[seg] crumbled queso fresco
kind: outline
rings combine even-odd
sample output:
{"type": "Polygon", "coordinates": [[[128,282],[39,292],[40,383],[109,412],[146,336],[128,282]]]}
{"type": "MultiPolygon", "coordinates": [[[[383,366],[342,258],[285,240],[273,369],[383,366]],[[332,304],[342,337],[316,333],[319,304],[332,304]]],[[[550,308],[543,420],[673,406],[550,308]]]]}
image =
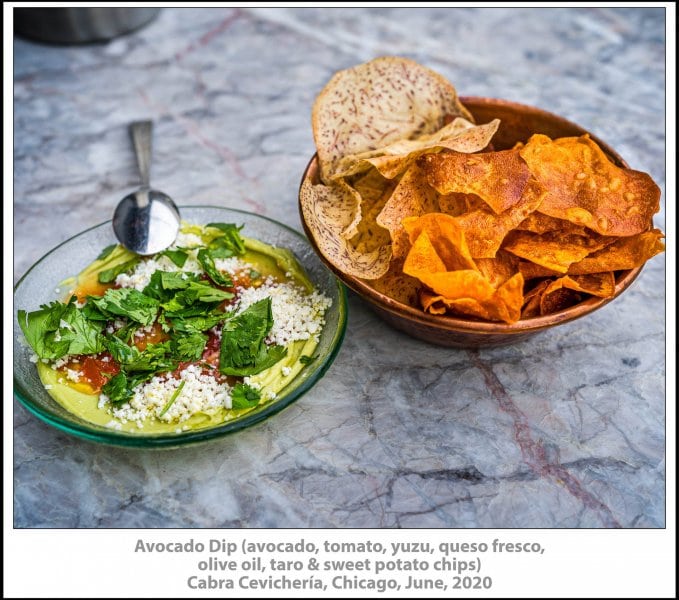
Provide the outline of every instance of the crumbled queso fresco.
{"type": "MultiPolygon", "coordinates": [[[[119,430],[122,423],[132,422],[142,429],[144,420],[153,416],[164,422],[178,423],[181,431],[181,423],[197,413],[212,413],[221,408],[231,409],[232,405],[231,395],[232,389],[227,383],[221,382],[198,366],[190,364],[180,372],[181,379],[168,374],[160,374],[135,389],[133,398],[121,406],[113,406],[104,393],[100,394],[98,406],[111,414],[112,419],[106,426],[119,430]],[[185,385],[170,406],[165,408],[183,380],[185,385]]],[[[273,325],[266,342],[285,346],[296,341],[313,339],[317,341],[324,324],[324,314],[331,304],[331,300],[318,291],[308,292],[292,281],[280,282],[271,277],[266,277],[255,287],[236,287],[236,300],[229,309],[236,314],[258,301],[270,296],[273,318],[273,325]]],[[[166,257],[154,258],[141,261],[131,273],[118,275],[115,282],[119,287],[131,287],[141,291],[149,282],[151,275],[157,270],[202,274],[202,268],[196,257],[196,252],[189,251],[189,256],[181,269],[166,257]]],[[[236,257],[215,260],[216,268],[233,276],[244,271],[250,272],[254,266],[236,257]]],[[[200,238],[192,234],[181,234],[174,245],[185,249],[201,244],[200,238]]],[[[284,377],[288,376],[291,370],[287,367],[273,367],[281,369],[284,377]]],[[[275,397],[275,393],[264,394],[265,401],[275,397]]],[[[246,376],[245,383],[250,383],[246,376]]]]}

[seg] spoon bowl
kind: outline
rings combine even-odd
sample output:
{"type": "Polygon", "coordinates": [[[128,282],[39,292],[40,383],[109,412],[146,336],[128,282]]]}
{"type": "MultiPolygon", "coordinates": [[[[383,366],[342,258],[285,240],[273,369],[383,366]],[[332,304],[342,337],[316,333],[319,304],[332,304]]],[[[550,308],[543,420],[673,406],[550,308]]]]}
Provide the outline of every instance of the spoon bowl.
{"type": "Polygon", "coordinates": [[[112,224],[115,235],[121,244],[130,251],[142,255],[151,255],[166,249],[175,241],[180,228],[180,216],[178,208],[170,197],[164,193],[150,188],[150,177],[152,121],[140,121],[130,124],[130,132],[142,181],[142,187],[137,191],[124,197],[115,209],[112,224]]]}
{"type": "Polygon", "coordinates": [[[125,197],[117,206],[113,216],[113,227],[115,235],[124,247],[140,255],[151,255],[166,249],[175,241],[179,230],[180,217],[178,209],[170,197],[159,191],[151,189],[142,189],[125,197]]]}

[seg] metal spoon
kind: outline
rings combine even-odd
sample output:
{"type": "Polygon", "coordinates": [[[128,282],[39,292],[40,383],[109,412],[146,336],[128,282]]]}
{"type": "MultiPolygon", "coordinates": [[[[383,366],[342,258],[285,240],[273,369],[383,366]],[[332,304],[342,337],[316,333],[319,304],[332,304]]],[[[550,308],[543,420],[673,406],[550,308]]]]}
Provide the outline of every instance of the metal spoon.
{"type": "Polygon", "coordinates": [[[130,124],[130,132],[142,181],[141,189],[123,198],[115,209],[112,223],[115,235],[121,244],[130,251],[142,255],[150,255],[164,250],[174,242],[178,234],[180,223],[179,211],[171,198],[162,192],[150,188],[150,175],[152,128],[152,121],[141,121],[130,124]]]}

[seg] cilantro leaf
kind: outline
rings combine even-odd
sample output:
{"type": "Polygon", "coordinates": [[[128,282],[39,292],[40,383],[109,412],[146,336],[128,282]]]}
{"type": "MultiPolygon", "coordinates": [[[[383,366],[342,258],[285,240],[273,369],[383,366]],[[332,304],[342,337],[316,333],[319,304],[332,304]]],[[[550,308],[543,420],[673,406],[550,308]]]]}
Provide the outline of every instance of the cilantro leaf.
{"type": "Polygon", "coordinates": [[[160,253],[159,256],[165,256],[169,258],[174,264],[180,268],[182,268],[186,262],[188,255],[186,251],[179,249],[167,249],[160,253]]]}
{"type": "Polygon", "coordinates": [[[212,240],[209,245],[209,248],[220,253],[213,256],[222,258],[234,255],[241,255],[245,253],[245,243],[239,232],[243,227],[230,223],[209,223],[207,227],[217,228],[222,234],[212,240]]]}
{"type": "Polygon", "coordinates": [[[214,259],[209,250],[205,249],[200,249],[197,254],[197,259],[210,279],[217,285],[220,286],[229,287],[233,285],[233,282],[229,276],[220,272],[215,266],[214,259]]]}
{"type": "Polygon", "coordinates": [[[93,302],[102,313],[112,317],[126,317],[145,326],[151,325],[155,320],[159,307],[159,301],[146,295],[133,288],[120,288],[118,289],[108,289],[105,294],[101,297],[88,296],[88,302],[93,302]]]}
{"type": "Polygon", "coordinates": [[[197,360],[201,358],[208,340],[208,336],[196,331],[183,334],[175,334],[171,340],[172,355],[181,361],[190,361],[197,360]]]}
{"type": "Polygon", "coordinates": [[[315,356],[301,355],[299,358],[299,362],[304,365],[306,365],[310,364],[315,361],[318,357],[317,355],[315,356]]]}
{"type": "Polygon", "coordinates": [[[179,290],[186,289],[189,285],[190,281],[195,281],[195,275],[190,275],[177,272],[168,272],[156,270],[152,275],[146,287],[144,288],[143,293],[148,296],[163,302],[169,301],[174,295],[174,290],[179,290]]]}
{"type": "Polygon", "coordinates": [[[271,366],[283,358],[287,353],[287,349],[282,346],[266,346],[265,339],[273,324],[270,298],[266,298],[253,304],[245,310],[225,321],[222,332],[219,367],[220,372],[226,375],[245,376],[254,375],[271,366]]]}
{"type": "Polygon", "coordinates": [[[231,393],[232,408],[237,409],[251,408],[257,405],[261,398],[261,394],[259,390],[248,385],[247,384],[239,383],[233,389],[231,393]]]}
{"type": "Polygon", "coordinates": [[[104,343],[105,347],[111,354],[115,360],[123,365],[126,364],[131,363],[138,359],[141,353],[137,348],[126,343],[115,335],[105,336],[104,343]]]}
{"type": "Polygon", "coordinates": [[[64,356],[74,354],[94,354],[103,349],[100,333],[103,324],[89,321],[75,305],[75,296],[66,304],[56,301],[42,306],[39,310],[28,313],[23,310],[18,310],[18,322],[27,341],[39,358],[55,360],[64,356]]]}
{"type": "Polygon", "coordinates": [[[181,291],[168,301],[161,304],[166,313],[166,316],[170,318],[177,317],[185,317],[202,315],[214,309],[220,303],[235,296],[231,293],[215,288],[203,282],[189,281],[187,288],[181,291]]]}
{"type": "Polygon", "coordinates": [[[127,401],[133,394],[131,390],[128,386],[128,382],[127,375],[122,371],[115,375],[106,383],[102,387],[102,393],[106,395],[112,404],[121,404],[127,401]]]}
{"type": "Polygon", "coordinates": [[[103,260],[109,256],[117,246],[117,244],[112,244],[110,245],[105,247],[100,253],[97,257],[96,260],[103,260]]]}
{"type": "Polygon", "coordinates": [[[140,257],[135,257],[135,258],[117,265],[109,269],[101,271],[98,275],[98,281],[101,283],[110,283],[114,281],[118,275],[131,269],[140,262],[140,257]]]}
{"type": "Polygon", "coordinates": [[[186,382],[185,380],[182,380],[176,389],[173,393],[169,401],[165,405],[161,411],[158,415],[158,417],[162,417],[169,409],[173,404],[177,398],[180,394],[186,382]]]}
{"type": "Polygon", "coordinates": [[[172,321],[171,328],[178,332],[202,332],[212,328],[213,327],[229,317],[229,313],[223,312],[215,312],[205,315],[195,316],[183,318],[179,318],[172,321]]]}

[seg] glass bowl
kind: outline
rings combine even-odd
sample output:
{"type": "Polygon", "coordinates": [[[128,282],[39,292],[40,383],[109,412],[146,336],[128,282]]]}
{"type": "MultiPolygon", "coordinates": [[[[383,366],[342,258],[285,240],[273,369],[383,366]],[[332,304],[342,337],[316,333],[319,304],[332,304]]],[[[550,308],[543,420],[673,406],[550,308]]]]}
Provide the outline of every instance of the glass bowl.
{"type": "Polygon", "coordinates": [[[317,358],[303,369],[274,399],[241,416],[215,427],[178,433],[145,434],[117,431],[85,421],[62,407],[45,390],[38,376],[36,366],[30,361],[31,349],[19,343],[21,333],[16,317],[17,310],[31,311],[57,298],[55,289],[61,281],[75,275],[94,260],[104,247],[116,242],[110,221],[91,228],[62,243],[36,262],[14,287],[14,394],[21,404],[38,418],[64,432],[92,441],[129,447],[166,448],[206,441],[237,431],[263,420],[291,404],[311,388],[325,373],[337,355],[345,334],[347,315],[346,289],[324,266],[303,236],[289,227],[265,217],[233,209],[205,206],[180,207],[182,218],[192,223],[229,222],[244,225],[242,232],[244,236],[255,238],[272,245],[291,250],[304,268],[315,286],[332,300],[332,305],[326,313],[324,326],[316,352],[317,358]]]}
{"type": "MultiPolygon", "coordinates": [[[[637,278],[643,267],[617,272],[614,296],[606,298],[591,297],[577,304],[555,313],[533,318],[523,319],[511,324],[483,321],[462,316],[428,314],[419,308],[402,303],[374,289],[369,282],[343,272],[337,268],[321,253],[305,220],[300,203],[299,210],[303,226],[312,245],[327,267],[331,269],[341,281],[365,300],[378,316],[390,325],[413,337],[441,346],[464,348],[479,348],[506,345],[521,341],[534,334],[588,315],[619,297],[637,278]]],[[[517,141],[526,141],[533,133],[541,133],[553,138],[582,135],[588,132],[582,127],[559,116],[538,108],[502,99],[479,97],[461,97],[460,99],[479,123],[486,123],[495,118],[500,118],[500,126],[492,141],[495,150],[511,149],[517,141]]],[[[627,168],[627,164],[615,150],[591,133],[591,137],[616,165],[627,168]]],[[[314,155],[305,170],[300,187],[307,179],[314,183],[319,183],[318,156],[314,155]]]]}

